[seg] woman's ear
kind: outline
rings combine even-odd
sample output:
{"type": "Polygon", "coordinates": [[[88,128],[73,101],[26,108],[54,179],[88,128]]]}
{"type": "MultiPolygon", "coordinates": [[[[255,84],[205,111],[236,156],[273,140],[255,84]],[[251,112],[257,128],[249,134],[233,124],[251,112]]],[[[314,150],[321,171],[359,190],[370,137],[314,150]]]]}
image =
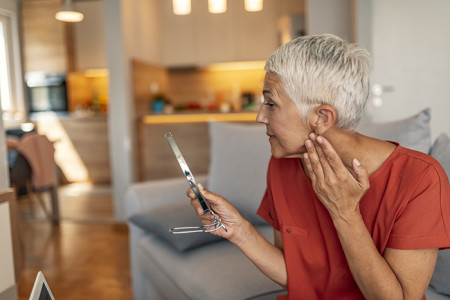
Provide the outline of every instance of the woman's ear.
{"type": "Polygon", "coordinates": [[[337,118],[337,114],[336,110],[330,105],[324,104],[315,108],[313,112],[314,114],[314,121],[312,125],[316,134],[322,134],[325,132],[336,123],[337,118]]]}

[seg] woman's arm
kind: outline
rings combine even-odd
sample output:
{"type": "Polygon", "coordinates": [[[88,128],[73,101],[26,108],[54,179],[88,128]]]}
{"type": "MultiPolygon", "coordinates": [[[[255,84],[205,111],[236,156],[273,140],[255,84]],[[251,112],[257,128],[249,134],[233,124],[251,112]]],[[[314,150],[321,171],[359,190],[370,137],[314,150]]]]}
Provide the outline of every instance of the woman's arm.
{"type": "MultiPolygon", "coordinates": [[[[206,190],[203,186],[199,185],[201,191],[211,208],[227,230],[222,229],[212,232],[213,234],[224,237],[237,246],[256,266],[264,274],[273,280],[284,288],[287,288],[287,274],[282,245],[282,241],[280,249],[281,234],[275,230],[275,246],[265,239],[248,221],[243,218],[234,206],[221,196],[206,190]]],[[[203,214],[203,210],[200,205],[191,189],[187,192],[188,197],[191,198],[191,203],[198,215],[202,220],[202,225],[211,224],[212,220],[211,213],[203,214]]]]}
{"type": "Polygon", "coordinates": [[[337,232],[350,269],[357,284],[366,299],[421,299],[431,278],[437,256],[437,249],[411,250],[398,250],[387,248],[383,256],[377,250],[361,216],[359,209],[359,202],[369,187],[369,178],[366,169],[355,159],[352,163],[352,169],[355,175],[351,174],[333,148],[325,138],[312,136],[312,140],[305,141],[307,152],[303,157],[306,170],[311,180],[315,192],[330,214],[337,232]]]}
{"type": "Polygon", "coordinates": [[[345,221],[335,221],[335,226],[350,269],[357,284],[366,299],[421,299],[424,294],[432,275],[437,258],[438,250],[434,249],[412,250],[400,250],[387,248],[382,257],[376,248],[370,235],[363,221],[359,216],[349,222],[345,221]]]}

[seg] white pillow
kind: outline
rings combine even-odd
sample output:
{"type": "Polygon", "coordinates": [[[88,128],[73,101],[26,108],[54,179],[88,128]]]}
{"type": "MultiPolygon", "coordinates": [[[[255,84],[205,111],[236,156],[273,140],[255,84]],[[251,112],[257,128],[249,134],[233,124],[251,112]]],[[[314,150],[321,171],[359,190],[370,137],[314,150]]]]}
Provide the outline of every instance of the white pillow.
{"type": "Polygon", "coordinates": [[[265,133],[265,125],[254,123],[250,124],[213,122],[209,122],[209,128],[211,147],[211,156],[208,186],[210,190],[223,196],[229,200],[240,212],[245,218],[253,224],[261,224],[265,221],[256,214],[265,190],[267,169],[271,154],[268,139],[265,133]]]}
{"type": "Polygon", "coordinates": [[[429,107],[416,115],[409,118],[397,121],[383,123],[361,124],[356,131],[364,135],[370,136],[379,139],[398,142],[401,146],[428,154],[431,148],[431,136],[430,123],[431,113],[429,107]]]}

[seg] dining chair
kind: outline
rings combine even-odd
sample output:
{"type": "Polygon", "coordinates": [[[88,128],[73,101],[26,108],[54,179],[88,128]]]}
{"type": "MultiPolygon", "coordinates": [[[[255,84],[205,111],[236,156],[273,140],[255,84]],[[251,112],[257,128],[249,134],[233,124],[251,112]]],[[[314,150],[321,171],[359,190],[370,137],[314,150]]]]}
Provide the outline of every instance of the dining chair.
{"type": "Polygon", "coordinates": [[[57,192],[58,182],[56,174],[56,166],[54,158],[54,154],[55,150],[53,144],[45,135],[41,135],[33,132],[25,135],[21,138],[17,146],[16,150],[18,154],[10,173],[11,183],[16,189],[24,188],[28,197],[31,201],[36,198],[43,210],[48,220],[58,224],[59,216],[58,197],[57,192]],[[51,214],[44,201],[43,193],[47,191],[51,193],[51,214]]]}

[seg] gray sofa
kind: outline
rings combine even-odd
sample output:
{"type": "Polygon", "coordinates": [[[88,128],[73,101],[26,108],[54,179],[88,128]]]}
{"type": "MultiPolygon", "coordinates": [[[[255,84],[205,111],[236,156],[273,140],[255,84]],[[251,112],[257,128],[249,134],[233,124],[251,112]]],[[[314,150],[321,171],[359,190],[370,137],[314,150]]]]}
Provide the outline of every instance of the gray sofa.
{"type": "MultiPolygon", "coordinates": [[[[136,300],[153,299],[275,299],[277,294],[283,293],[279,286],[267,278],[233,245],[227,241],[204,233],[198,233],[186,235],[172,235],[167,231],[172,227],[179,226],[200,225],[185,194],[188,184],[181,174],[179,178],[138,183],[132,185],[126,194],[126,207],[130,232],[130,249],[133,293],[136,300]]],[[[211,148],[210,174],[197,176],[197,180],[212,190],[227,197],[240,211],[263,235],[272,240],[272,229],[255,213],[264,192],[266,171],[270,153],[264,126],[227,123],[209,123],[211,148]]],[[[358,131],[383,139],[398,141],[401,145],[434,155],[450,174],[450,139],[443,133],[432,146],[429,127],[430,111],[425,110],[417,115],[407,119],[387,124],[362,124],[358,131]]],[[[427,299],[450,299],[450,250],[440,251],[437,268],[427,292],[427,299]]]]}

